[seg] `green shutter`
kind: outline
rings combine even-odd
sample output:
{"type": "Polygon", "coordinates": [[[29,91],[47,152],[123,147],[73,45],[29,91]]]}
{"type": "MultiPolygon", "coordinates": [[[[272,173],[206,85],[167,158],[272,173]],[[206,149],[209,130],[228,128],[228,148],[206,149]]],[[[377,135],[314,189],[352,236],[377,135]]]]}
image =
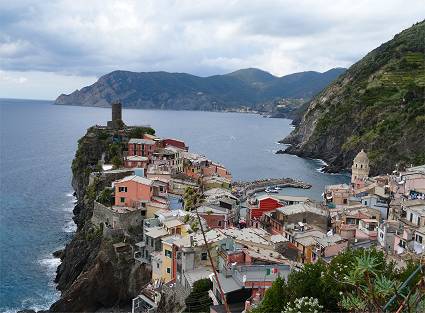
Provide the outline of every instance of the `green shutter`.
{"type": "Polygon", "coordinates": [[[266,270],[266,275],[270,275],[271,274],[271,270],[272,269],[268,268],[266,270]]]}

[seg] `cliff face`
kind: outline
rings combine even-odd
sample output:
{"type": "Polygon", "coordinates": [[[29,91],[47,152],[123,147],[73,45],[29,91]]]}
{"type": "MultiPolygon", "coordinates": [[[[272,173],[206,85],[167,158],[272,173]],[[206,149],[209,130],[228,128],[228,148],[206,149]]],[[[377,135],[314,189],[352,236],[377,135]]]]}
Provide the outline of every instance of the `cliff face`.
{"type": "Polygon", "coordinates": [[[328,162],[328,171],[337,171],[350,168],[353,158],[361,148],[365,149],[371,161],[372,174],[390,172],[398,165],[420,164],[425,162],[425,22],[423,21],[397,35],[390,41],[375,49],[351,67],[340,77],[312,100],[295,129],[283,142],[291,145],[286,152],[306,157],[321,158],[328,162]]]}
{"type": "Polygon", "coordinates": [[[144,72],[138,73],[126,71],[117,71],[104,75],[94,84],[75,91],[68,95],[61,94],[56,100],[54,104],[93,106],[108,106],[112,102],[119,99],[125,107],[142,108],[186,110],[220,110],[244,106],[252,107],[259,103],[263,103],[282,98],[310,98],[319,92],[342,73],[346,70],[339,68],[322,73],[314,72],[307,72],[297,73],[281,77],[274,76],[269,73],[256,69],[246,69],[223,75],[218,75],[207,77],[200,77],[183,73],[153,72],[144,72]]]}
{"type": "Polygon", "coordinates": [[[103,153],[108,154],[108,148],[112,142],[112,137],[104,132],[91,127],[83,138],[79,140],[78,148],[72,165],[73,177],[72,184],[77,197],[77,203],[74,209],[74,220],[79,228],[71,242],[67,244],[61,258],[62,262],[57,271],[56,281],[61,292],[61,298],[51,306],[50,311],[57,312],[92,312],[102,308],[124,305],[128,305],[141,288],[150,279],[150,273],[143,266],[136,264],[132,258],[125,258],[117,256],[113,248],[114,238],[107,238],[102,236],[102,230],[93,226],[90,221],[93,208],[93,201],[97,194],[107,183],[99,179],[93,184],[89,184],[89,176],[91,172],[96,170],[103,153]]]}

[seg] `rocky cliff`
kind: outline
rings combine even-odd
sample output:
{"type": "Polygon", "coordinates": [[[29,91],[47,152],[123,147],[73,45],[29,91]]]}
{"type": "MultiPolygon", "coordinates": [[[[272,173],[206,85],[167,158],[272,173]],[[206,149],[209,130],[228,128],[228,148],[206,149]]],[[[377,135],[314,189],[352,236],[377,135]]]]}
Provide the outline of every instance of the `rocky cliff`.
{"type": "Polygon", "coordinates": [[[390,172],[397,166],[425,163],[425,23],[423,20],[397,35],[391,40],[372,51],[352,66],[334,82],[312,99],[295,129],[283,142],[292,145],[287,148],[286,152],[305,157],[320,158],[328,162],[328,171],[337,171],[349,168],[356,153],[362,148],[366,150],[371,161],[372,174],[390,172]]]}
{"type": "Polygon", "coordinates": [[[62,94],[56,100],[54,104],[93,106],[107,106],[115,100],[120,100],[124,107],[160,109],[191,110],[223,110],[244,106],[252,108],[258,104],[272,101],[283,98],[298,98],[308,99],[319,92],[346,70],[339,68],[320,73],[311,71],[293,74],[281,77],[277,77],[260,70],[250,68],[223,75],[216,75],[208,77],[200,77],[183,73],[153,72],[141,72],[117,71],[104,75],[94,84],[75,91],[68,95],[62,94]]]}
{"type": "Polygon", "coordinates": [[[79,228],[71,242],[67,244],[61,256],[62,263],[57,270],[56,282],[61,293],[61,298],[51,306],[50,311],[57,312],[92,312],[102,308],[119,307],[131,303],[131,299],[137,294],[140,289],[150,278],[150,273],[142,266],[135,263],[132,257],[126,258],[116,254],[112,244],[122,239],[132,241],[132,238],[118,238],[102,236],[102,230],[91,224],[90,220],[93,208],[93,202],[99,191],[103,189],[107,183],[100,178],[89,184],[89,175],[98,169],[102,154],[107,158],[111,158],[112,134],[93,127],[88,130],[86,135],[79,140],[78,148],[72,164],[73,179],[72,183],[77,199],[77,203],[74,210],[74,220],[79,228]]]}

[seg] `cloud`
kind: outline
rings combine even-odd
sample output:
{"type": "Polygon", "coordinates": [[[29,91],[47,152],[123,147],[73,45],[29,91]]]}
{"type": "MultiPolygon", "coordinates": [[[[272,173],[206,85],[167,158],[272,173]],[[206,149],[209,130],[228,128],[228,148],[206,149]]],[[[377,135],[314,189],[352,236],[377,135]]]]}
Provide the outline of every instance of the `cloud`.
{"type": "Polygon", "coordinates": [[[16,76],[11,76],[7,74],[2,71],[0,71],[0,81],[6,82],[9,83],[17,84],[21,84],[25,83],[28,79],[26,77],[20,76],[14,77],[16,76]]]}
{"type": "Polygon", "coordinates": [[[230,0],[198,1],[189,0],[111,1],[60,0],[54,1],[0,0],[0,69],[4,71],[21,72],[25,71],[54,73],[76,77],[96,77],[117,69],[136,71],[155,71],[159,70],[185,72],[204,76],[232,71],[244,67],[258,67],[278,75],[307,70],[324,71],[332,67],[351,65],[372,49],[391,38],[397,33],[424,18],[423,0],[411,0],[407,6],[404,0],[348,1],[289,0],[277,1],[230,0]]]}

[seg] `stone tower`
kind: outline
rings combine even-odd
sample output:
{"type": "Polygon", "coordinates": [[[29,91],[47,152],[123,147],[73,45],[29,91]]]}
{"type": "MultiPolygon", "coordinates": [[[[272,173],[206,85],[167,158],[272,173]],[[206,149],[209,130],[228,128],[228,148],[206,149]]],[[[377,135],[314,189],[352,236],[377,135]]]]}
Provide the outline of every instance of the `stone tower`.
{"type": "Polygon", "coordinates": [[[369,167],[369,160],[365,151],[362,149],[357,155],[354,159],[352,167],[352,175],[351,182],[354,184],[359,181],[363,181],[367,178],[368,178],[370,168],[369,167]]]}
{"type": "Polygon", "coordinates": [[[122,128],[124,124],[122,120],[122,104],[118,101],[112,103],[112,121],[108,121],[108,124],[107,124],[109,128],[120,129],[122,128]]]}
{"type": "Polygon", "coordinates": [[[112,105],[112,121],[114,125],[118,121],[122,121],[122,104],[119,102],[113,102],[112,105]]]}

